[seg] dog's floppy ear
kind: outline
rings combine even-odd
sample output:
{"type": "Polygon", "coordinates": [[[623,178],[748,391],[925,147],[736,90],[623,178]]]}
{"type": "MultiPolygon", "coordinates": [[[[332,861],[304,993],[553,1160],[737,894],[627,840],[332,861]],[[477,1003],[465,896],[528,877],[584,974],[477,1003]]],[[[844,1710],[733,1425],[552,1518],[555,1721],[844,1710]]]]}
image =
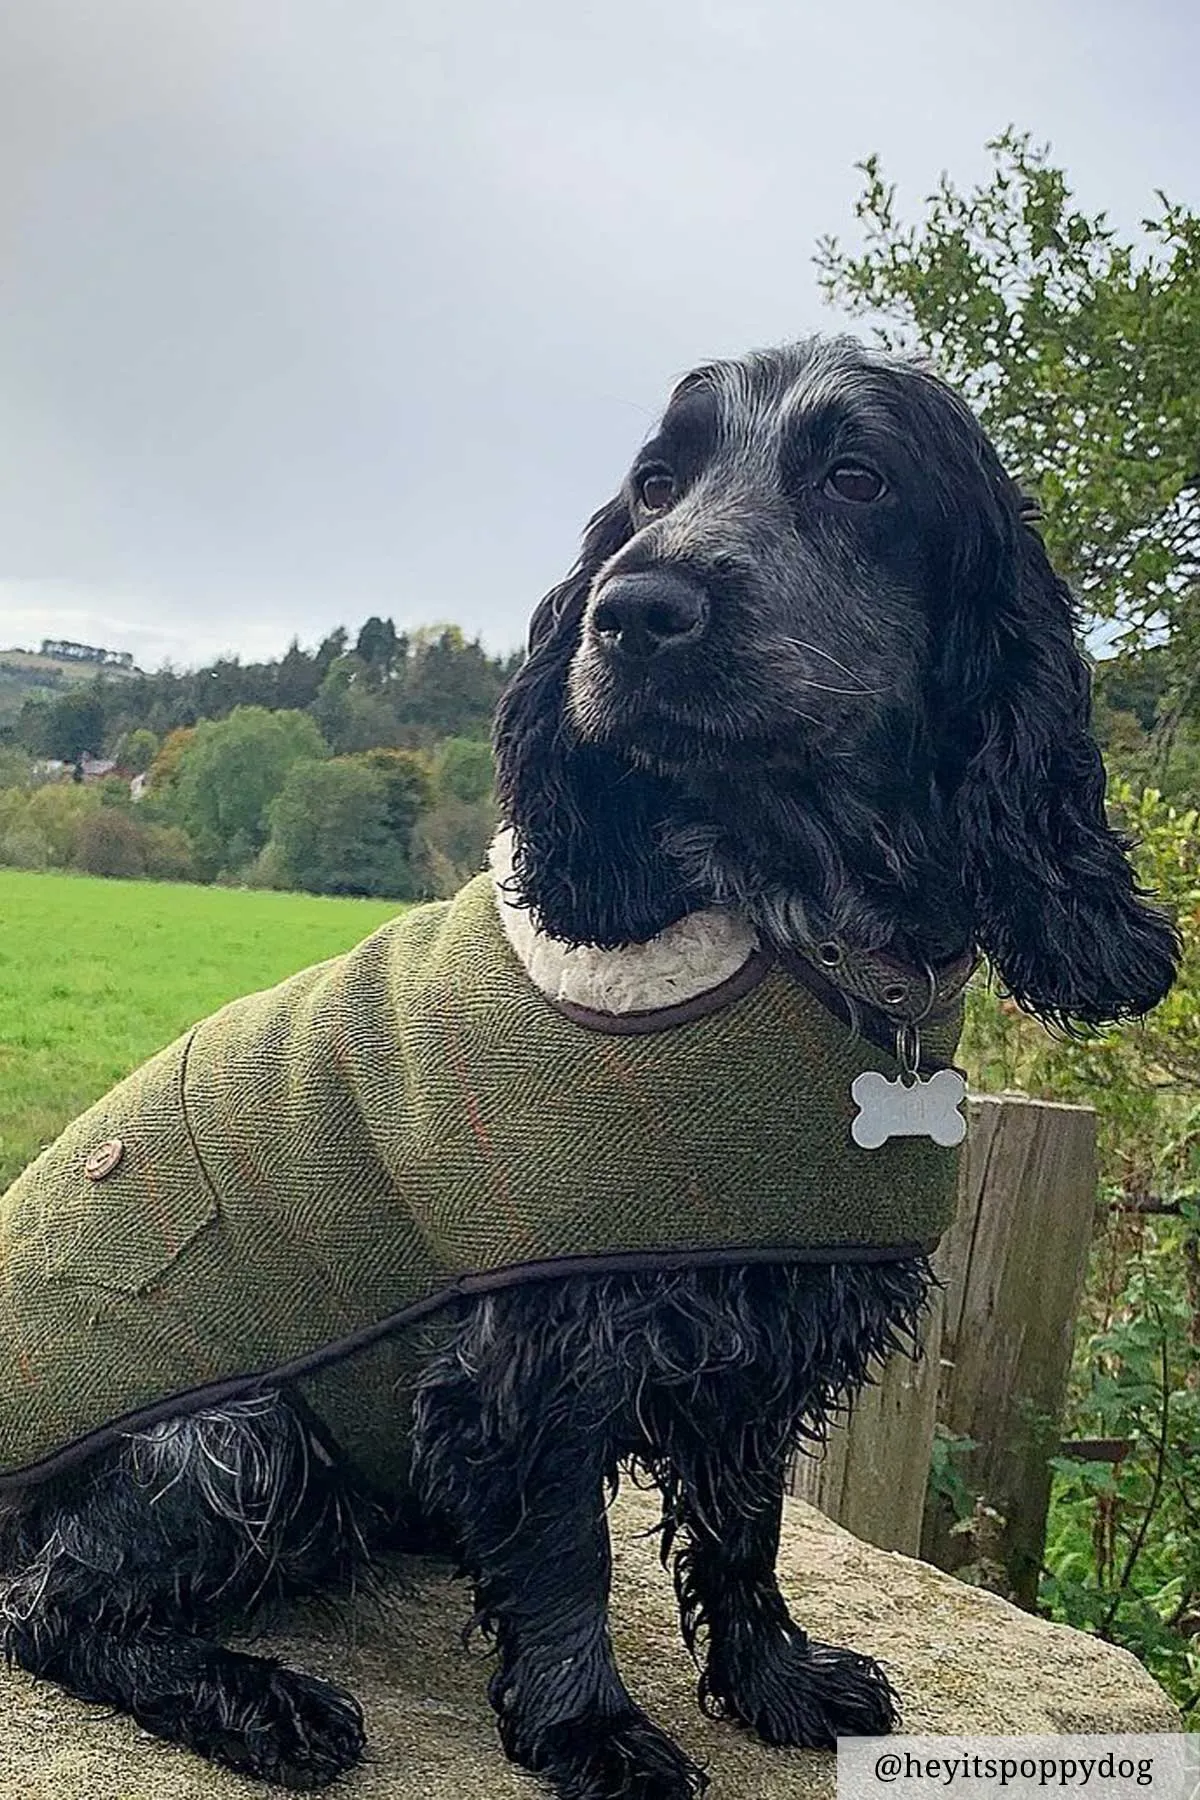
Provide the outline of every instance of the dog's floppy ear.
{"type": "Polygon", "coordinates": [[[978,938],[1014,998],[1031,1013],[1062,1026],[1102,1024],[1145,1014],[1165,995],[1173,980],[1179,953],[1179,938],[1165,916],[1145,901],[1128,859],[1129,843],[1108,826],[1104,812],[1105,770],[1090,728],[1090,674],[1074,642],[1071,594],[1053,570],[1026,505],[1019,518],[993,519],[976,551],[976,581],[960,569],[942,688],[948,758],[962,752],[952,799],[978,938]]]}
{"type": "Polygon", "coordinates": [[[608,947],[651,938],[687,910],[677,878],[658,844],[657,828],[666,811],[665,787],[659,779],[628,764],[603,747],[581,743],[565,707],[568,668],[578,644],[593,577],[634,532],[627,504],[619,496],[594,516],[587,527],[580,557],[567,579],[540,601],[529,628],[529,655],[500,700],[494,735],[498,792],[505,821],[515,829],[515,884],[541,929],[567,941],[608,947]]]}

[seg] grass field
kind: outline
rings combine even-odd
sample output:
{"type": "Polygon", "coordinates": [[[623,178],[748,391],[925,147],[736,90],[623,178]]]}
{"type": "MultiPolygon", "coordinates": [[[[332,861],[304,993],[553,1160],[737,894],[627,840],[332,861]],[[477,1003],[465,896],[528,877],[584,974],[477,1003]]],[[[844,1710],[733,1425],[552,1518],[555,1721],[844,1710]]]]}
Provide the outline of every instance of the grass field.
{"type": "Polygon", "coordinates": [[[348,948],[400,909],[395,903],[140,882],[123,882],[0,869],[0,1191],[63,1126],[130,1070],[193,1023],[234,997],[272,985],[289,974],[348,948]]]}

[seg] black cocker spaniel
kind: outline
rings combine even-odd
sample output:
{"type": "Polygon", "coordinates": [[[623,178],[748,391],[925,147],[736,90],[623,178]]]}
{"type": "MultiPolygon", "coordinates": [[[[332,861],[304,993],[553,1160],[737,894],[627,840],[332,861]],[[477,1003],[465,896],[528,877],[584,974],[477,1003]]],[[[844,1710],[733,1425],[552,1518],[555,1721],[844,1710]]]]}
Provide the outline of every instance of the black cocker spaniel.
{"type": "MultiPolygon", "coordinates": [[[[1178,950],[1172,928],[1138,891],[1123,842],[1104,821],[1104,768],[1088,727],[1088,672],[1073,639],[1071,597],[1050,566],[1026,505],[967,407],[926,369],[838,338],[699,367],[680,383],[620,491],[589,523],[578,565],[535,611],[528,658],[502,699],[495,731],[499,789],[511,857],[500,882],[535,954],[587,972],[586,1011],[629,982],[630,950],[653,990],[655,947],[704,920],[731,921],[756,951],[813,969],[850,1031],[886,1045],[897,1030],[872,971],[921,970],[963,969],[982,951],[1023,1008],[1067,1030],[1142,1015],[1168,991],[1178,950]]],[[[498,1651],[490,1692],[504,1749],[564,1800],[685,1800],[707,1781],[625,1690],[607,1633],[610,1553],[603,1501],[627,1466],[653,1479],[663,1494],[663,1540],[705,1710],[743,1722],[771,1744],[821,1746],[895,1725],[896,1697],[869,1657],[814,1642],[789,1615],[773,1574],[787,1462],[880,1358],[912,1341],[932,1276],[920,1249],[881,1259],[692,1259],[674,1267],[602,1268],[452,1299],[413,1337],[412,1486],[393,1496],[371,1490],[327,1448],[284,1384],[132,1432],[83,1466],[0,1499],[0,1631],[9,1660],[232,1768],[304,1789],[323,1785],[360,1760],[365,1736],[357,1703],[328,1684],[225,1646],[221,1637],[272,1597],[362,1581],[385,1549],[444,1545],[473,1583],[477,1619],[498,1651]]],[[[715,951],[700,930],[690,968],[715,951]]]]}

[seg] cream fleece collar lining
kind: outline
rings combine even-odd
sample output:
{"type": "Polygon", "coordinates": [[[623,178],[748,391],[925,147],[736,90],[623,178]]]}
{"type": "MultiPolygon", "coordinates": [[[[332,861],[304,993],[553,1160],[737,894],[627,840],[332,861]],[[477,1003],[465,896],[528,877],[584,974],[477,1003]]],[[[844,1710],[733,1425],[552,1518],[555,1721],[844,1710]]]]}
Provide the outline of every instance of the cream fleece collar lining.
{"type": "Polygon", "coordinates": [[[694,998],[721,985],[741,969],[758,946],[757,933],[744,915],[732,909],[712,907],[686,916],[649,941],[610,949],[570,945],[537,929],[528,908],[515,904],[506,896],[513,893],[513,832],[506,828],[497,833],[488,853],[497,907],[508,942],[535,986],[553,1000],[609,1014],[660,1010],[694,998]]]}

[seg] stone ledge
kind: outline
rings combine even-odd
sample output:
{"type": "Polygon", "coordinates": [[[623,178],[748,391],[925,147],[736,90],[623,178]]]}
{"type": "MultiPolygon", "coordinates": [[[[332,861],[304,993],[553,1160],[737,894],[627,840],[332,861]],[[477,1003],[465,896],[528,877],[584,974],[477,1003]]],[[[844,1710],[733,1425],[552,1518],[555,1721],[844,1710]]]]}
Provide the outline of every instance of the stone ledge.
{"type": "MultiPolygon", "coordinates": [[[[937,1733],[1161,1732],[1181,1729],[1175,1707],[1131,1655],[1093,1638],[1034,1618],[917,1561],[867,1546],[800,1502],[788,1502],[780,1575],[796,1617],[814,1636],[879,1656],[902,1698],[907,1731],[937,1733]]],[[[341,1800],[531,1800],[540,1787],[503,1760],[484,1696],[489,1657],[477,1647],[464,1652],[459,1635],[467,1611],[465,1591],[436,1563],[415,1563],[387,1617],[364,1609],[341,1639],[325,1623],[298,1616],[287,1636],[267,1639],[262,1648],[352,1688],[365,1706],[370,1737],[369,1763],[328,1791],[341,1800]]],[[[678,1638],[670,1583],[657,1562],[651,1499],[627,1488],[613,1510],[616,1563],[614,1633],[623,1672],[633,1694],[712,1775],[711,1800],[832,1800],[835,1760],[832,1753],[769,1750],[733,1726],[703,1720],[694,1702],[695,1671],[678,1638]]],[[[51,1687],[0,1671],[0,1797],[4,1800],[281,1800],[286,1791],[220,1772],[141,1733],[130,1721],[67,1700],[51,1687]]]]}

